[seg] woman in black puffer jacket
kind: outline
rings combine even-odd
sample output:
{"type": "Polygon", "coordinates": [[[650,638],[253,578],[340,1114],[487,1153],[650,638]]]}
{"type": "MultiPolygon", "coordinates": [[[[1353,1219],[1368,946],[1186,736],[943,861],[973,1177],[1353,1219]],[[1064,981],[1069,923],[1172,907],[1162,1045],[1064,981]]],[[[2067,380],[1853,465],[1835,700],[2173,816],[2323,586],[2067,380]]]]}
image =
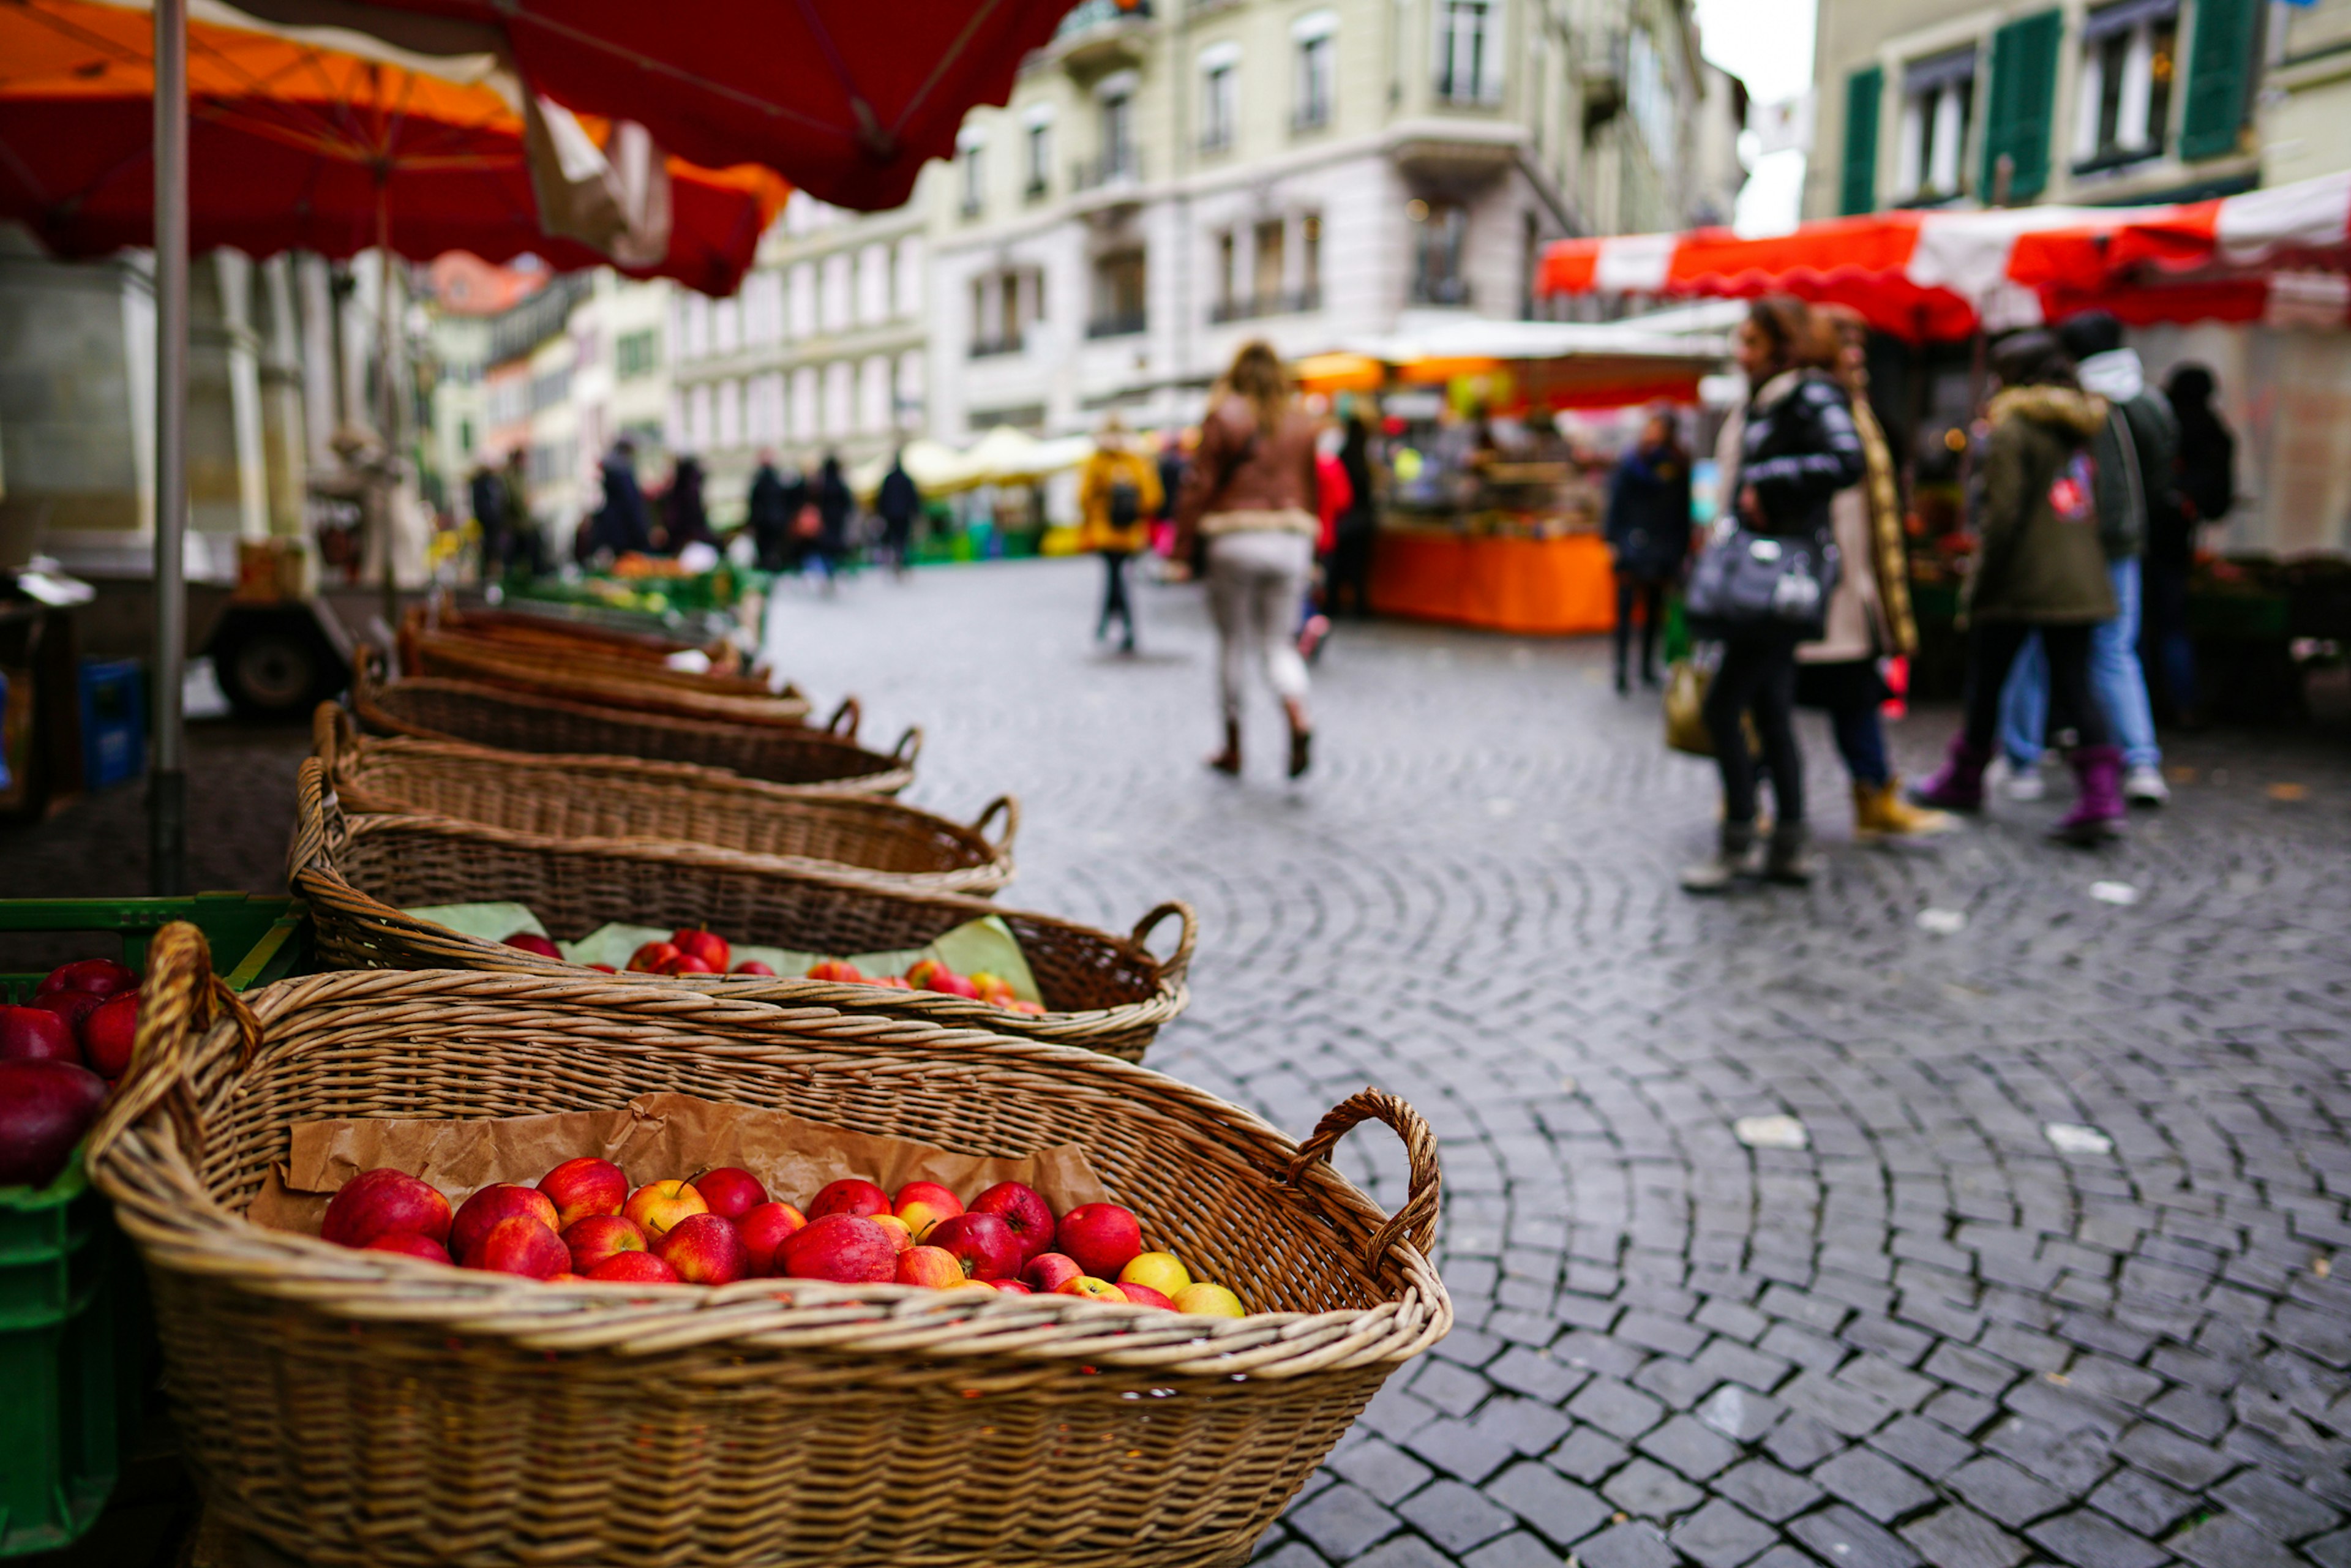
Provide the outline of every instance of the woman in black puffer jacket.
{"type": "MultiPolygon", "coordinates": [[[[1867,462],[1844,392],[1832,378],[1808,366],[1816,356],[1818,329],[1808,308],[1791,297],[1756,299],[1738,335],[1734,351],[1750,386],[1737,473],[1720,477],[1744,527],[1762,535],[1832,537],[1831,497],[1864,478],[1867,462]]],[[[1799,884],[1810,880],[1802,761],[1792,726],[1796,649],[1804,633],[1792,626],[1740,627],[1723,637],[1723,656],[1708,692],[1704,712],[1723,781],[1724,817],[1716,854],[1682,873],[1683,887],[1698,893],[1721,892],[1744,867],[1755,840],[1758,768],[1746,742],[1742,716],[1751,715],[1771,779],[1777,813],[1763,873],[1771,880],[1799,884]]]]}

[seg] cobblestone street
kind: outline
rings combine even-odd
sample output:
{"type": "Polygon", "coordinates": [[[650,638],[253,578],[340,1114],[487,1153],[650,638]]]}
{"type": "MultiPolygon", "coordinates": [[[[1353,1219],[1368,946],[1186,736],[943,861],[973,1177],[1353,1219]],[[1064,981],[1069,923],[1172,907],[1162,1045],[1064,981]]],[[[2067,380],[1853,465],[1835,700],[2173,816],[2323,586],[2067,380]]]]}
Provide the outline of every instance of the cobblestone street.
{"type": "MultiPolygon", "coordinates": [[[[2190,737],[2174,751],[2175,803],[2097,854],[2044,844],[2068,789],[1919,847],[1858,847],[1820,716],[1803,718],[1825,872],[1813,887],[1691,900],[1671,880],[1712,832],[1711,767],[1663,750],[1655,696],[1615,697],[1601,642],[1534,643],[1404,625],[1342,626],[1317,671],[1318,768],[1301,787],[1282,784],[1271,700],[1254,693],[1249,777],[1235,784],[1199,766],[1213,742],[1211,644],[1196,590],[1144,589],[1141,657],[1100,654],[1090,640],[1096,568],[1071,562],[859,579],[833,601],[793,589],[781,645],[789,673],[822,704],[854,690],[872,737],[926,728],[916,802],[965,818],[1004,789],[1021,797],[1020,876],[1005,901],[1123,930],[1162,897],[1190,898],[1202,918],[1192,1010],[1155,1045],[1149,1064],[1256,1108],[1295,1134],[1366,1082],[1408,1098],[1444,1140],[1442,1263],[1459,1316],[1453,1336],[1393,1382],[1260,1549],[1268,1564],[1800,1568],[2351,1564],[2351,1280],[2329,1277],[2351,1242],[2350,756],[2339,720],[2284,734],[2190,737]]],[[[1342,1165],[1391,1207],[1402,1198],[1402,1156],[1376,1126],[1342,1145],[1342,1165]]],[[[1917,772],[1953,722],[1943,708],[1896,727],[1896,751],[1917,772]]],[[[253,886],[273,886],[281,836],[256,846],[253,886]]],[[[291,736],[253,773],[291,783],[291,736]]],[[[139,819],[119,796],[76,809],[76,817],[139,819]]]]}

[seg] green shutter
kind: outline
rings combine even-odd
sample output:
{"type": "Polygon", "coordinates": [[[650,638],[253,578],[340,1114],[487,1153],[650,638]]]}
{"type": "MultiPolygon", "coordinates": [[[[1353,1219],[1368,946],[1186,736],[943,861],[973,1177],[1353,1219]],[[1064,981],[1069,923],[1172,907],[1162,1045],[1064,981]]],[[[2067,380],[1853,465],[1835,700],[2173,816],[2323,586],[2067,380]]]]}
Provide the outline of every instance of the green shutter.
{"type": "Polygon", "coordinates": [[[2053,9],[2022,18],[1999,28],[1993,38],[1980,195],[1988,203],[1995,196],[1998,160],[2006,153],[2013,162],[2009,194],[2011,201],[2024,201],[2039,194],[2047,186],[2057,76],[2064,29],[2063,13],[2053,9]]]}
{"type": "Polygon", "coordinates": [[[2257,12],[2256,0],[2198,0],[2180,143],[2182,159],[2196,160],[2226,155],[2238,151],[2248,102],[2248,83],[2257,12]]]}
{"type": "Polygon", "coordinates": [[[1884,89],[1884,70],[1875,66],[1850,74],[1846,99],[1840,213],[1848,215],[1866,214],[1876,206],[1876,172],[1877,138],[1884,89]]]}

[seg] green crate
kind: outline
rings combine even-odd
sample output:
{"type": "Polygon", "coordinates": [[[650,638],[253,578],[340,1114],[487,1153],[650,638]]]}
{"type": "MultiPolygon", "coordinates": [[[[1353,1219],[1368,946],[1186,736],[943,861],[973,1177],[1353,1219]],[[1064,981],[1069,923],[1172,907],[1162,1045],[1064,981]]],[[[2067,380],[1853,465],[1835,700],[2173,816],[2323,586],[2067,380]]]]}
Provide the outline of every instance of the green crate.
{"type": "MultiPolygon", "coordinates": [[[[78,1155],[47,1187],[0,1186],[0,1559],[57,1550],[73,1542],[97,1521],[116,1484],[124,1449],[138,1430],[155,1360],[154,1334],[141,1270],[101,1196],[89,1186],[78,1155]]],[[[306,906],[290,898],[214,892],[191,897],[0,901],[0,932],[88,932],[115,938],[79,956],[114,956],[142,975],[149,941],[164,924],[185,919],[204,931],[219,971],[238,990],[286,977],[302,967],[309,950],[306,906]]],[[[0,973],[0,995],[18,1000],[39,983],[41,973],[0,973]]]]}

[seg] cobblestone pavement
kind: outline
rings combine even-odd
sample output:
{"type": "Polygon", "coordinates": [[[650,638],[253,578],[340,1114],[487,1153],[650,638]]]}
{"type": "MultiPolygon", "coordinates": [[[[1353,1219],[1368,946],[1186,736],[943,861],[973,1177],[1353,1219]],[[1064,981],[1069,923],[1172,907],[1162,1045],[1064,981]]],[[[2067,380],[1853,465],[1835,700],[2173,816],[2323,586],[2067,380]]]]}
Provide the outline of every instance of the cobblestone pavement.
{"type": "MultiPolygon", "coordinates": [[[[1814,887],[1692,901],[1670,879],[1711,833],[1711,769],[1661,749],[1655,700],[1610,693],[1604,649],[1399,626],[1343,627],[1317,673],[1318,769],[1301,788],[1280,783],[1270,701],[1254,696],[1250,776],[1235,784],[1198,767],[1212,740],[1210,645],[1195,590],[1144,590],[1143,657],[1101,655],[1089,642],[1094,569],[1079,561],[859,580],[834,601],[794,594],[779,624],[789,669],[820,699],[858,691],[872,734],[925,726],[919,803],[964,816],[1008,788],[1025,807],[1015,903],[1122,929],[1165,895],[1191,898],[1202,915],[1193,1010],[1155,1046],[1151,1064],[1254,1107],[1296,1134],[1367,1081],[1410,1099],[1444,1141],[1442,1260],[1460,1326],[1390,1385],[1260,1548],[1265,1564],[1829,1568],[2351,1564],[2351,1281],[2329,1277],[2351,1234],[2349,935],[2351,759],[2340,725],[2290,736],[2200,737],[2177,749],[2177,803],[2095,855],[2042,842],[2067,791],[1922,847],[1856,847],[1817,715],[1810,794],[1827,862],[1814,887]],[[1772,1117],[1803,1146],[1742,1142],[1742,1119],[1772,1117]]],[[[1373,1127],[1343,1145],[1340,1164],[1390,1207],[1403,1197],[1396,1147],[1373,1127]]],[[[247,833],[299,743],[246,747],[249,797],[215,831],[247,833]]],[[[1899,726],[1896,750],[1917,768],[1949,731],[1944,711],[1899,726]]],[[[271,885],[283,836],[255,838],[253,886],[271,885]]]]}

